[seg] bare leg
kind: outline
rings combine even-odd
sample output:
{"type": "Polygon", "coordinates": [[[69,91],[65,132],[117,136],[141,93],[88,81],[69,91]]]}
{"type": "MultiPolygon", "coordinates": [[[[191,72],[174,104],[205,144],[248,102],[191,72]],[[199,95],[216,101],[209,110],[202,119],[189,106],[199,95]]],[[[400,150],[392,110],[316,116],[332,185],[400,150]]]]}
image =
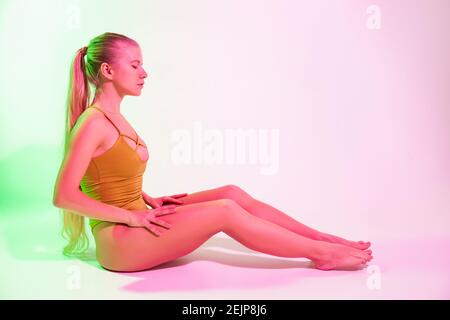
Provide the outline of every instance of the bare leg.
{"type": "Polygon", "coordinates": [[[94,235],[97,247],[97,257],[102,266],[110,270],[123,271],[133,271],[144,270],[175,259],[190,253],[215,234],[222,231],[248,248],[271,255],[283,257],[305,257],[313,261],[316,268],[324,270],[347,268],[359,268],[372,258],[370,250],[364,251],[343,245],[314,240],[299,235],[269,221],[257,217],[249,213],[233,200],[224,199],[178,206],[175,213],[158,217],[172,225],[170,230],[154,225],[162,234],[158,238],[144,228],[132,228],[121,224],[103,223],[94,229],[94,235]]]}
{"type": "Polygon", "coordinates": [[[246,206],[245,209],[255,215],[266,220],[276,223],[283,227],[296,233],[312,239],[334,243],[338,243],[364,250],[370,247],[370,242],[358,241],[352,241],[333,235],[321,232],[305,225],[279,210],[263,202],[253,198],[246,206]]]}
{"type": "Polygon", "coordinates": [[[333,244],[321,241],[314,240],[300,235],[284,228],[279,225],[252,215],[233,200],[229,200],[227,205],[230,209],[232,216],[226,227],[223,231],[247,247],[257,251],[283,257],[305,257],[311,260],[315,263],[315,267],[322,270],[326,270],[359,266],[371,260],[371,250],[364,251],[339,244],[333,244]]]}
{"type": "Polygon", "coordinates": [[[272,206],[254,198],[239,187],[235,185],[224,185],[226,186],[192,193],[179,199],[188,204],[221,199],[230,199],[235,201],[243,208],[250,213],[258,217],[279,225],[291,231],[310,239],[342,244],[363,250],[370,248],[370,242],[358,241],[352,241],[316,230],[296,220],[283,212],[272,206]]]}

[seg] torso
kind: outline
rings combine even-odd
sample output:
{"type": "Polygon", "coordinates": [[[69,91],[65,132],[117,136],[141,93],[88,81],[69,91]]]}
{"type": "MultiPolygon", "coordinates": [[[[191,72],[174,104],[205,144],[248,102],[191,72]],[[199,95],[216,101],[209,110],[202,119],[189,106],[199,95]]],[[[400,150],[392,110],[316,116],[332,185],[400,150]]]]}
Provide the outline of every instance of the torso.
{"type": "MultiPolygon", "coordinates": [[[[140,158],[145,162],[148,158],[148,152],[146,144],[141,138],[142,137],[138,136],[138,142],[146,146],[138,145],[136,149],[136,144],[135,140],[130,139],[129,137],[137,138],[135,132],[124,116],[120,115],[116,115],[108,114],[108,116],[120,130],[121,134],[127,136],[122,136],[123,140],[134,150],[136,151],[140,158]]],[[[119,134],[112,124],[108,121],[102,113],[94,108],[88,108],[93,112],[100,114],[104,119],[105,129],[107,133],[107,138],[104,139],[103,143],[98,146],[92,157],[94,158],[101,155],[113,147],[119,137],[119,134]]]]}

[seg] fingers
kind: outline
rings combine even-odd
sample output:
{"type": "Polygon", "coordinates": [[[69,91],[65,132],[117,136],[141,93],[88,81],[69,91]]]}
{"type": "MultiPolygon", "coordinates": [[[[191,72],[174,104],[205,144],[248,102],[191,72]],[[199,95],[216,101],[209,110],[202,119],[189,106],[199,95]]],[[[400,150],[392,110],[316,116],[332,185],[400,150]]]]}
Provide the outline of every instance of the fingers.
{"type": "Polygon", "coordinates": [[[144,224],[146,229],[147,229],[151,232],[155,234],[155,235],[159,237],[161,234],[156,228],[152,226],[150,222],[148,220],[144,220],[144,224]]]}
{"type": "Polygon", "coordinates": [[[172,227],[170,224],[162,220],[158,219],[155,219],[151,220],[152,223],[168,229],[172,227]]]}
{"type": "Polygon", "coordinates": [[[166,205],[170,203],[180,204],[180,205],[184,203],[182,200],[178,200],[174,198],[170,197],[165,197],[163,198],[163,202],[164,204],[162,205],[166,205]]]}
{"type": "Polygon", "coordinates": [[[167,205],[169,206],[164,206],[157,209],[155,209],[155,216],[159,216],[169,214],[175,213],[176,211],[176,206],[174,205],[167,205]]]}
{"type": "Polygon", "coordinates": [[[180,194],[176,194],[171,196],[171,197],[176,198],[178,198],[183,197],[187,195],[187,193],[182,193],[180,194]]]}
{"type": "Polygon", "coordinates": [[[148,220],[146,219],[144,219],[144,225],[146,228],[157,236],[159,237],[162,234],[151,224],[153,224],[169,229],[173,226],[172,225],[163,220],[152,218],[148,218],[148,220]]]}
{"type": "Polygon", "coordinates": [[[179,204],[183,204],[184,202],[180,200],[174,199],[170,199],[169,201],[173,203],[179,204]]]}

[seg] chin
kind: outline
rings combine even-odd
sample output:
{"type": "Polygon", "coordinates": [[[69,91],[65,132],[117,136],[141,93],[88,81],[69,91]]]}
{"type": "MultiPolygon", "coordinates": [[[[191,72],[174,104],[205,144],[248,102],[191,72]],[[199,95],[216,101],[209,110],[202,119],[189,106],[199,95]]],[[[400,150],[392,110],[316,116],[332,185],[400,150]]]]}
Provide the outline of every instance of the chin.
{"type": "Polygon", "coordinates": [[[131,96],[140,96],[141,95],[141,91],[137,91],[135,92],[129,92],[128,95],[131,96]]]}

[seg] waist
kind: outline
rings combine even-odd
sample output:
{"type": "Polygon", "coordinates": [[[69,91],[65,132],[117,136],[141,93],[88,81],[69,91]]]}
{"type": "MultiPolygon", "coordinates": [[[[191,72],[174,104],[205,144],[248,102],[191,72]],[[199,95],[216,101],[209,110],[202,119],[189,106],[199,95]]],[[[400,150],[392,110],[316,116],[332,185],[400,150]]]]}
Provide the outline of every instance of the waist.
{"type": "MultiPolygon", "coordinates": [[[[138,198],[131,201],[129,201],[124,204],[117,205],[100,200],[99,201],[118,207],[128,210],[144,210],[148,209],[148,208],[142,196],[138,198]]],[[[89,224],[91,228],[92,231],[95,226],[96,226],[102,222],[107,222],[107,221],[95,219],[93,218],[89,218],[89,224]]]]}

